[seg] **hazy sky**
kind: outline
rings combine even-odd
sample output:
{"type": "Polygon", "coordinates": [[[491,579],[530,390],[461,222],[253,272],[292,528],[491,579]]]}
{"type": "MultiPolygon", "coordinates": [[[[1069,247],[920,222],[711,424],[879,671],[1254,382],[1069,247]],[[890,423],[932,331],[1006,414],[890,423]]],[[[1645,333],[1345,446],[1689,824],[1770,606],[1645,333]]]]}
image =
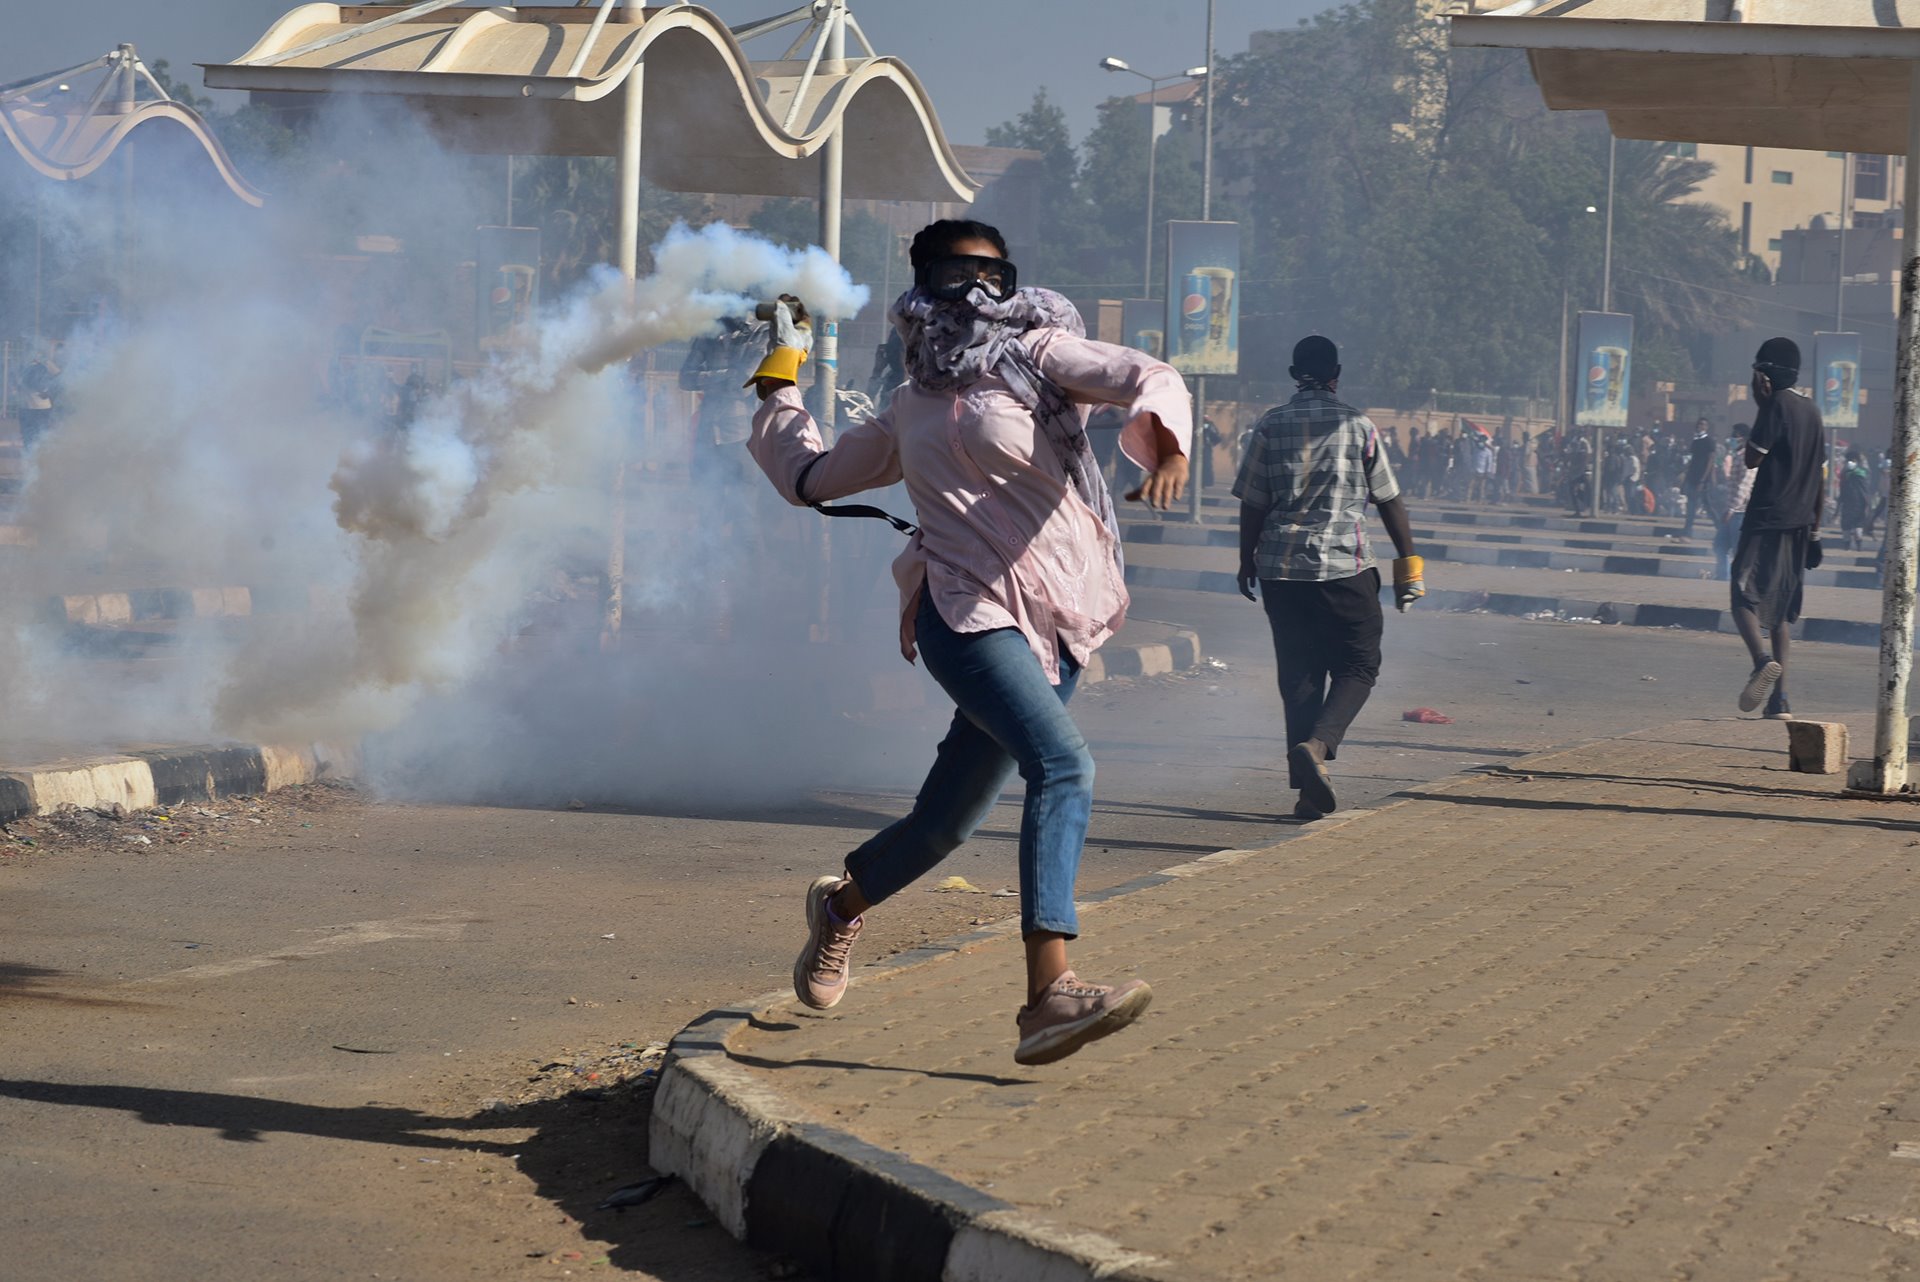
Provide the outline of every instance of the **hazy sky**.
{"type": "MultiPolygon", "coordinates": [[[[1157,75],[1203,62],[1205,0],[970,0],[965,6],[928,0],[854,0],[853,11],[880,52],[903,57],[927,85],[952,142],[981,143],[986,129],[1018,113],[1041,85],[1067,110],[1077,139],[1092,124],[1096,104],[1109,95],[1145,89],[1145,81],[1099,70],[1098,59],[1111,55],[1157,75]]],[[[198,89],[199,72],[189,64],[235,58],[296,0],[92,0],[29,4],[24,0],[6,0],[0,10],[19,9],[0,48],[0,84],[86,61],[122,41],[134,42],[148,62],[163,59],[198,89]]],[[[1288,25],[1329,6],[1328,0],[1216,0],[1216,47],[1225,54],[1244,51],[1250,31],[1288,25]]],[[[708,7],[735,24],[793,7],[784,0],[715,0],[708,7]]]]}

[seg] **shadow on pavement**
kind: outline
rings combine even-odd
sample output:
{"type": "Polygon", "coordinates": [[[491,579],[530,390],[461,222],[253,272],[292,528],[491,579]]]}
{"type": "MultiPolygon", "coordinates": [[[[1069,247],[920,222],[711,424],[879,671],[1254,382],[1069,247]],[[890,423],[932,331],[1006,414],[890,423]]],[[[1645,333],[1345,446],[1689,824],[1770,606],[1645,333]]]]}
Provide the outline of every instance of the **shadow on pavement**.
{"type": "Polygon", "coordinates": [[[549,1099],[457,1116],[439,1116],[398,1106],[339,1107],[235,1094],[108,1084],[0,1079],[0,1100],[121,1111],[151,1126],[204,1128],[234,1142],[260,1142],[268,1135],[289,1134],[429,1151],[485,1152],[514,1161],[539,1195],[580,1223],[581,1235],[604,1243],[610,1266],[644,1272],[665,1282],[708,1282],[715,1277],[711,1240],[703,1244],[678,1230],[708,1227],[708,1212],[689,1192],[679,1185],[638,1207],[602,1210],[597,1207],[615,1189],[659,1174],[644,1163],[653,1088],[608,1091],[584,1090],[549,1099]],[[495,1132],[513,1132],[513,1139],[489,1138],[495,1132]]]}
{"type": "Polygon", "coordinates": [[[65,971],[25,963],[0,962],[0,1005],[21,1001],[30,1001],[79,1008],[134,1008],[153,1005],[151,1003],[128,999],[90,996],[42,986],[68,975],[65,971]]]}

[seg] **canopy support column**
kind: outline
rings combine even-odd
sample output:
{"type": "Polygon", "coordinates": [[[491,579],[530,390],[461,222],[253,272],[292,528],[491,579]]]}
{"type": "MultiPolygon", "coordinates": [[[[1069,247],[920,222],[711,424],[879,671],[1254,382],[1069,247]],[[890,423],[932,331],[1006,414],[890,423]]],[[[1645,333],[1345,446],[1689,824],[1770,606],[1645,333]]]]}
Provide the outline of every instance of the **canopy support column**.
{"type": "Polygon", "coordinates": [[[1867,790],[1891,794],[1904,790],[1908,776],[1908,696],[1914,649],[1916,555],[1920,553],[1920,489],[1916,489],[1916,466],[1920,445],[1920,305],[1920,121],[1920,61],[1910,71],[1900,303],[1896,359],[1896,409],[1891,448],[1893,466],[1888,512],[1874,753],[1867,790]]]}
{"type": "MultiPolygon", "coordinates": [[[[642,108],[645,62],[636,62],[621,89],[623,115],[617,175],[619,211],[618,222],[618,267],[628,286],[629,304],[637,275],[641,171],[642,108]]],[[[601,639],[603,649],[617,645],[623,621],[624,561],[626,546],[626,476],[628,468],[628,437],[632,424],[624,424],[618,436],[611,500],[606,602],[601,639]]],[[[650,394],[643,377],[640,390],[643,398],[650,394]]]]}

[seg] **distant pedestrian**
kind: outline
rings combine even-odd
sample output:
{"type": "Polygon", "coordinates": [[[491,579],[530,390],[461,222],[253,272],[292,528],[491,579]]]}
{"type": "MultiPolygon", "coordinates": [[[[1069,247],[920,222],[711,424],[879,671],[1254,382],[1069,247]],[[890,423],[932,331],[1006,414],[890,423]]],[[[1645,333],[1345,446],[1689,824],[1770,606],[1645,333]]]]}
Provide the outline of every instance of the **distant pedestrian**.
{"type": "Polygon", "coordinates": [[[1872,497],[1872,477],[1859,446],[1850,446],[1846,453],[1840,479],[1839,494],[1840,526],[1844,533],[1848,550],[1859,551],[1866,541],[1866,529],[1872,497]]]}
{"type": "Polygon", "coordinates": [[[1753,368],[1752,393],[1759,408],[1745,452],[1746,464],[1757,471],[1731,566],[1731,605],[1734,620],[1754,665],[1737,701],[1741,711],[1751,711],[1765,702],[1768,718],[1787,719],[1791,716],[1785,685],[1791,626],[1801,615],[1804,572],[1822,560],[1818,532],[1822,511],[1822,466],[1826,439],[1819,413],[1808,394],[1795,387],[1800,369],[1800,350],[1790,338],[1774,337],[1761,344],[1753,368]],[[1763,643],[1762,633],[1770,634],[1771,654],[1763,643]]]}
{"type": "Polygon", "coordinates": [[[1539,494],[1539,456],[1543,433],[1529,434],[1523,431],[1521,435],[1521,454],[1520,477],[1521,493],[1528,495],[1539,494]]]}
{"type": "Polygon", "coordinates": [[[1364,414],[1335,398],[1341,369],[1333,341],[1313,335],[1297,343],[1290,372],[1299,389],[1291,400],[1263,415],[1233,491],[1241,500],[1238,586],[1245,597],[1262,603],[1270,625],[1285,719],[1290,785],[1300,793],[1293,814],[1302,821],[1317,820],[1338,808],[1327,766],[1369,696],[1379,671],[1383,630],[1379,573],[1366,533],[1366,504],[1375,503],[1398,555],[1393,564],[1395,600],[1402,611],[1424,594],[1423,570],[1400,491],[1375,426],[1364,414]]]}
{"type": "Polygon", "coordinates": [[[1492,440],[1484,431],[1476,430],[1467,434],[1470,443],[1472,475],[1469,484],[1469,500],[1483,502],[1494,502],[1493,486],[1496,466],[1496,448],[1492,440]]]}
{"type": "Polygon", "coordinates": [[[1687,510],[1682,536],[1691,537],[1698,516],[1704,505],[1703,491],[1707,488],[1712,468],[1717,456],[1717,447],[1712,435],[1709,420],[1704,416],[1697,419],[1695,435],[1688,448],[1684,478],[1682,484],[1687,510]]]}
{"type": "Polygon", "coordinates": [[[31,452],[36,444],[52,427],[61,406],[61,368],[58,362],[58,345],[54,345],[31,361],[23,372],[21,380],[24,402],[19,412],[19,422],[23,451],[31,452]]]}
{"type": "Polygon", "coordinates": [[[1741,422],[1729,430],[1726,457],[1719,461],[1712,471],[1714,490],[1708,501],[1709,510],[1715,522],[1714,550],[1716,563],[1715,579],[1723,581],[1729,580],[1732,558],[1744,514],[1753,487],[1755,472],[1747,466],[1744,457],[1749,426],[1741,422]]]}

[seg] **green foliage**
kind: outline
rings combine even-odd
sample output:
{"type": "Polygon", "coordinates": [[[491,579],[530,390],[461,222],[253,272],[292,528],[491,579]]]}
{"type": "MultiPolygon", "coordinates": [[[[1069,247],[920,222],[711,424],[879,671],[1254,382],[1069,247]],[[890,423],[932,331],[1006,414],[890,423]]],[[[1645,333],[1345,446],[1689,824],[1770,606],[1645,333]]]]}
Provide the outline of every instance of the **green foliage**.
{"type": "Polygon", "coordinates": [[[1039,278],[1060,286],[1081,283],[1087,266],[1079,260],[1079,251],[1089,234],[1087,201],[1081,189],[1080,155],[1072,143],[1064,111],[1050,101],[1044,88],[1037,92],[1028,109],[1013,121],[990,128],[985,139],[989,146],[1032,150],[1041,153],[1042,176],[1040,198],[1038,260],[1027,268],[1039,278]]]}
{"type": "MultiPolygon", "coordinates": [[[[1242,223],[1243,362],[1248,379],[1280,380],[1293,338],[1323,332],[1342,343],[1348,381],[1384,403],[1419,404],[1432,390],[1551,396],[1554,387],[1563,294],[1573,309],[1600,307],[1604,214],[1607,178],[1608,134],[1598,116],[1547,112],[1520,54],[1445,49],[1439,29],[1403,0],[1353,0],[1222,64],[1216,82],[1214,216],[1242,223]]],[[[1756,278],[1719,211],[1689,200],[1711,168],[1702,161],[1671,157],[1658,143],[1618,143],[1613,251],[1613,307],[1636,315],[1635,385],[1699,376],[1713,334],[1737,328],[1745,317],[1738,290],[1756,278]]],[[[1092,287],[1109,297],[1138,294],[1144,237],[1147,115],[1130,99],[1113,99],[1079,148],[1077,170],[1065,159],[1049,168],[1074,180],[1049,190],[1048,201],[1073,215],[1054,220],[1038,282],[1092,287]]],[[[1199,216],[1198,114],[1157,143],[1152,292],[1164,290],[1164,221],[1199,216]]],[[[990,133],[988,141],[1072,156],[1042,97],[1026,113],[990,133]]]]}

